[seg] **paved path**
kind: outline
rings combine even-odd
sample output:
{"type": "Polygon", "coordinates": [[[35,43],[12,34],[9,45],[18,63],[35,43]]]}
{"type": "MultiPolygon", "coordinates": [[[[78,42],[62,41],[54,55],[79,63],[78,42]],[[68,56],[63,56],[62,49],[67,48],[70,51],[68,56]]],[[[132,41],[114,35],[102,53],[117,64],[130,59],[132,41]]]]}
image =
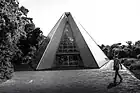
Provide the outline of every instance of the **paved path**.
{"type": "Polygon", "coordinates": [[[15,71],[14,76],[12,79],[0,84],[0,93],[140,93],[140,80],[139,80],[132,76],[130,72],[126,70],[122,70],[121,73],[124,79],[122,83],[118,85],[111,88],[108,88],[108,87],[113,80],[114,72],[111,70],[107,70],[91,69],[87,69],[85,70],[68,70],[50,71],[32,71],[16,72],[15,71]]]}

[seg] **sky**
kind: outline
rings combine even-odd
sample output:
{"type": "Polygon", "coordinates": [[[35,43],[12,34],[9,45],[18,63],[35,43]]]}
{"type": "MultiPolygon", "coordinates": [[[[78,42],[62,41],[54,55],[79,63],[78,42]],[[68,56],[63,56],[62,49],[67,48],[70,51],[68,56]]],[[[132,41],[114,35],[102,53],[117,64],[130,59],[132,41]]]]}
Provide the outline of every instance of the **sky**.
{"type": "Polygon", "coordinates": [[[29,10],[28,17],[32,17],[36,27],[40,27],[46,37],[61,16],[64,12],[71,12],[72,16],[84,27],[96,42],[96,43],[100,45],[102,44],[106,45],[110,45],[116,43],[120,43],[125,44],[126,41],[132,41],[133,43],[139,40],[140,40],[140,0],[18,0],[21,6],[24,6],[29,10]]]}

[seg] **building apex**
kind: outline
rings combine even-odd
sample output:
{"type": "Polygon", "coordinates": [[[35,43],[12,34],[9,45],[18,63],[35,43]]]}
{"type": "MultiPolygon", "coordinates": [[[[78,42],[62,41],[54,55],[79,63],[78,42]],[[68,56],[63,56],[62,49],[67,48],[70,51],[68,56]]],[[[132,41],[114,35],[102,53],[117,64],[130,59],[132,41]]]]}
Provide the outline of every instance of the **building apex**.
{"type": "Polygon", "coordinates": [[[64,14],[68,17],[70,14],[70,12],[65,12],[64,14]]]}

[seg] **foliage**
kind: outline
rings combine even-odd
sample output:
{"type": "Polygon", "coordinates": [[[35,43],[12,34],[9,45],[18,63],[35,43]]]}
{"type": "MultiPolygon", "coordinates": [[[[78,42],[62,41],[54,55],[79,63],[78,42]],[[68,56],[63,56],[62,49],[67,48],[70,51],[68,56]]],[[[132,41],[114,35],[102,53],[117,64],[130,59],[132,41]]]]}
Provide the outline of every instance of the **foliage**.
{"type": "Polygon", "coordinates": [[[34,22],[33,24],[32,18],[27,17],[27,13],[30,11],[24,7],[23,6],[19,7],[19,2],[16,0],[0,0],[0,57],[0,78],[3,79],[8,79],[12,77],[12,72],[14,71],[13,64],[29,63],[31,60],[34,54],[37,50],[42,41],[43,37],[42,32],[39,28],[36,28],[34,22]]]}
{"type": "Polygon", "coordinates": [[[110,59],[114,59],[113,58],[115,52],[119,52],[119,58],[123,61],[121,61],[123,64],[125,66],[129,69],[131,70],[140,69],[140,60],[139,62],[140,58],[140,40],[138,41],[136,41],[133,45],[132,41],[127,41],[127,43],[126,41],[127,45],[123,45],[120,43],[115,44],[108,46],[110,45],[101,45],[100,47],[104,52],[110,59]]]}
{"type": "Polygon", "coordinates": [[[18,51],[19,51],[16,45],[17,42],[20,37],[21,34],[24,35],[24,33],[22,33],[22,28],[18,29],[20,27],[19,24],[19,20],[17,20],[17,16],[19,11],[17,11],[18,9],[18,2],[17,2],[13,0],[1,0],[0,3],[0,56],[1,54],[0,61],[0,74],[1,72],[0,77],[2,79],[6,79],[4,78],[8,79],[11,78],[11,74],[13,71],[13,64],[12,66],[11,61],[13,57],[16,53],[18,51]]]}
{"type": "Polygon", "coordinates": [[[118,51],[119,53],[119,57],[122,58],[139,58],[140,52],[140,41],[136,41],[133,45],[132,41],[127,41],[127,43],[126,41],[127,45],[122,45],[121,43],[117,43],[109,46],[110,45],[106,45],[106,46],[102,44],[100,47],[107,56],[111,59],[113,59],[114,53],[114,52],[118,51]]]}
{"type": "Polygon", "coordinates": [[[140,70],[140,64],[133,64],[130,66],[130,70],[140,70]]]}

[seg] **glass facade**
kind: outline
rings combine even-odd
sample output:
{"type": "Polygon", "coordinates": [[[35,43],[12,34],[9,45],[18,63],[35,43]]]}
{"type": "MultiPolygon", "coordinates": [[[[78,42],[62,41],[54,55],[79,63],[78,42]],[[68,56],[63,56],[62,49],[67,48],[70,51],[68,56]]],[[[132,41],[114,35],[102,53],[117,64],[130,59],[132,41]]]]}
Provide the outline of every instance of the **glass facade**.
{"type": "Polygon", "coordinates": [[[83,66],[83,64],[82,59],[81,59],[79,50],[76,44],[75,39],[73,35],[72,30],[68,22],[67,22],[64,29],[63,33],[58,49],[56,53],[56,56],[55,60],[56,66],[83,66]]]}

